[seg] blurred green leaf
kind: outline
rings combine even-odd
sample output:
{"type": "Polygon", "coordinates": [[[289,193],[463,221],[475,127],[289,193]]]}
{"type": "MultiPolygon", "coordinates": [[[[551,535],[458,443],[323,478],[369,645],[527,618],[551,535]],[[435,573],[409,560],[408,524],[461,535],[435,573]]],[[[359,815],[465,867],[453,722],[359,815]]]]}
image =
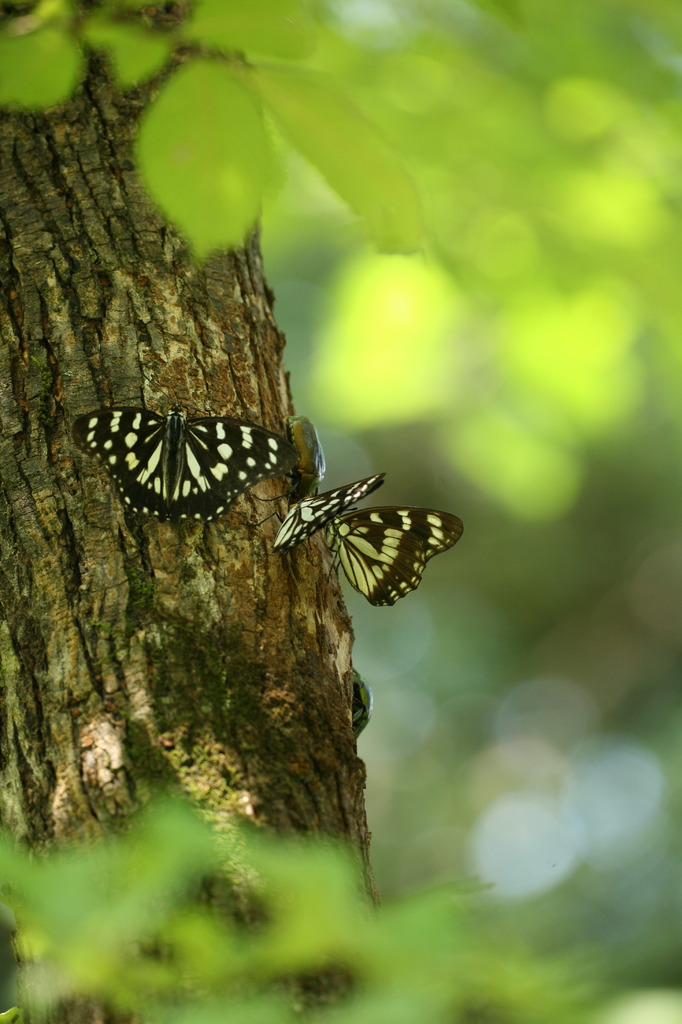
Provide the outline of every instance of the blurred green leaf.
{"type": "Polygon", "coordinates": [[[180,1008],[161,1006],[157,1012],[152,1011],[151,1019],[157,1024],[226,1024],[226,1020],[231,1024],[286,1024],[290,1021],[300,1022],[301,1018],[300,1012],[292,1008],[284,996],[277,997],[273,994],[264,994],[245,998],[234,997],[227,1002],[224,998],[218,1001],[207,999],[180,1008]]]}
{"type": "Polygon", "coordinates": [[[39,108],[51,107],[67,100],[77,83],[82,61],[80,50],[74,40],[68,34],[56,28],[45,28],[23,35],[9,35],[7,28],[0,36],[0,104],[39,108]]]}
{"type": "Polygon", "coordinates": [[[0,844],[0,871],[17,899],[19,933],[25,958],[39,966],[38,998],[48,1019],[51,1000],[71,994],[99,999],[116,1009],[159,1024],[210,1024],[227,1019],[236,1024],[257,1024],[298,1019],[296,987],[304,978],[337,977],[340,993],[332,981],[328,1000],[309,1012],[312,1021],[352,1024],[419,1020],[425,1024],[468,1021],[470,1010],[501,1007],[500,1021],[521,1019],[541,1023],[543,1010],[558,1024],[575,1018],[561,1012],[574,1006],[570,973],[544,965],[501,940],[491,942],[479,928],[461,888],[446,886],[410,897],[378,910],[367,903],[355,859],[334,843],[266,836],[249,828],[236,828],[219,842],[203,821],[185,806],[163,802],[144,813],[129,833],[75,850],[54,852],[32,863],[22,852],[0,844]],[[238,923],[226,909],[221,913],[200,899],[199,880],[226,881],[225,867],[239,887],[241,912],[250,905],[250,924],[238,923]],[[235,858],[223,863],[225,849],[235,850],[235,858]]]}
{"type": "Polygon", "coordinates": [[[231,0],[230,4],[222,0],[197,0],[193,7],[191,18],[185,32],[186,37],[199,41],[208,47],[265,54],[282,58],[302,58],[311,51],[313,39],[313,26],[302,0],[231,0]]]}
{"type": "Polygon", "coordinates": [[[207,908],[189,907],[178,912],[164,927],[164,941],[173,949],[176,960],[183,964],[189,975],[199,983],[213,985],[224,983],[228,977],[236,977],[244,971],[249,955],[235,929],[230,927],[231,922],[218,920],[207,908]]]}
{"type": "Polygon", "coordinates": [[[14,1007],[0,1014],[0,1024],[23,1024],[24,1018],[22,1010],[18,1007],[14,1007]]]}
{"type": "Polygon", "coordinates": [[[198,59],[180,70],[166,85],[143,119],[137,143],[137,152],[142,176],[160,207],[185,233],[199,256],[205,256],[212,250],[240,244],[257,219],[263,191],[271,178],[273,169],[271,152],[257,101],[235,79],[226,66],[198,59]]]}
{"type": "Polygon", "coordinates": [[[324,76],[290,68],[258,67],[249,76],[284,133],[304,157],[316,167],[332,187],[365,221],[370,235],[380,248],[390,251],[416,250],[421,240],[421,217],[415,186],[398,159],[360,112],[344,97],[335,91],[324,76]]]}
{"type": "Polygon", "coordinates": [[[37,27],[51,24],[56,25],[67,26],[75,13],[74,5],[72,0],[39,0],[35,5],[25,19],[18,19],[15,25],[21,21],[35,24],[37,27]]]}
{"type": "Polygon", "coordinates": [[[111,54],[117,76],[122,85],[129,86],[154,73],[165,63],[175,42],[174,38],[166,34],[148,31],[131,23],[113,21],[102,15],[94,15],[85,21],[82,31],[84,39],[95,49],[105,49],[111,54]]]}
{"type": "Polygon", "coordinates": [[[149,0],[102,0],[101,8],[115,12],[123,10],[139,10],[149,6],[149,0]]]}
{"type": "MultiPolygon", "coordinates": [[[[45,863],[23,866],[20,857],[14,855],[15,866],[0,855],[0,864],[23,895],[22,941],[35,953],[51,950],[51,955],[76,983],[105,989],[123,971],[130,941],[154,936],[177,900],[185,897],[188,887],[206,872],[218,869],[218,850],[207,827],[182,804],[162,803],[143,816],[131,837],[100,843],[82,852],[68,851],[54,855],[45,863]]],[[[153,983],[150,968],[157,973],[155,985],[168,984],[168,969],[162,964],[145,965],[147,987],[153,983]]]]}
{"type": "Polygon", "coordinates": [[[262,948],[264,958],[276,969],[288,970],[307,969],[326,963],[329,957],[336,955],[345,960],[352,956],[360,923],[360,904],[356,868],[346,851],[321,842],[263,841],[254,835],[250,844],[252,863],[263,879],[265,900],[270,908],[269,928],[262,948]],[[325,906],[324,923],[321,929],[320,905],[325,906]]]}

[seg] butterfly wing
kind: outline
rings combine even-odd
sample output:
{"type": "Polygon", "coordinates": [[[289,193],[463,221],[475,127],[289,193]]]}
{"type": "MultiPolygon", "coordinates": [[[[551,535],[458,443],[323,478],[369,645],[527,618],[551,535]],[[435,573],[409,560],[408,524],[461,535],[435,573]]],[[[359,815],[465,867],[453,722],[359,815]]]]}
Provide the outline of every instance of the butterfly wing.
{"type": "Polygon", "coordinates": [[[238,495],[263,479],[289,473],[297,461],[296,449],[283,438],[257,425],[229,418],[208,417],[187,421],[176,406],[166,418],[136,407],[116,407],[77,417],[72,426],[73,439],[79,448],[98,457],[112,476],[127,506],[134,511],[154,515],[163,520],[178,521],[185,518],[209,521],[226,513],[238,495]]]}
{"type": "Polygon", "coordinates": [[[165,508],[160,492],[147,485],[152,476],[161,467],[165,426],[165,417],[137,407],[113,407],[94,411],[75,419],[72,425],[72,436],[77,447],[87,453],[96,456],[109,472],[121,493],[126,504],[135,511],[145,511],[165,517],[165,508]]]}
{"type": "Polygon", "coordinates": [[[324,526],[331,519],[382,485],[385,476],[381,473],[311,498],[303,499],[291,507],[280,527],[273,546],[275,550],[286,551],[298,544],[324,526]]]}
{"type": "Polygon", "coordinates": [[[255,424],[228,418],[211,417],[192,420],[188,422],[185,434],[184,471],[177,499],[168,518],[175,520],[191,518],[209,521],[225,514],[239,495],[264,479],[289,474],[299,458],[295,449],[286,439],[255,424]]]}
{"type": "Polygon", "coordinates": [[[392,605],[419,585],[427,560],[453,546],[462,534],[463,525],[460,519],[452,514],[428,509],[403,507],[379,507],[370,509],[354,511],[331,521],[326,528],[327,541],[338,559],[351,585],[374,606],[392,605]]]}

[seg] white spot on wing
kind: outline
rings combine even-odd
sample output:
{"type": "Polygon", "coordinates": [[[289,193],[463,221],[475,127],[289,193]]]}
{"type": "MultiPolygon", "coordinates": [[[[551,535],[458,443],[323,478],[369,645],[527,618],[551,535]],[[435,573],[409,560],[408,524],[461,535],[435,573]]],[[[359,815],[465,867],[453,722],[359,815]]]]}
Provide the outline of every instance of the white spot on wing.
{"type": "Polygon", "coordinates": [[[161,440],[148,460],[147,465],[137,478],[138,482],[144,484],[149,478],[155,470],[158,464],[161,454],[163,443],[161,440]]]}
{"type": "Polygon", "coordinates": [[[201,483],[202,475],[201,467],[189,445],[185,445],[186,462],[189,469],[193,476],[201,483]]]}

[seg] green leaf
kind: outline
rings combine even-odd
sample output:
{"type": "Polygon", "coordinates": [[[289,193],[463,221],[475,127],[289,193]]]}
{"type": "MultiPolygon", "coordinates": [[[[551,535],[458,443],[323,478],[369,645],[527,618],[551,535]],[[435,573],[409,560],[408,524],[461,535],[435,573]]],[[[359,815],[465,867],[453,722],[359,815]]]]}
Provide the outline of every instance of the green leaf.
{"type": "Polygon", "coordinates": [[[254,68],[250,77],[282,129],[300,152],[318,169],[331,185],[366,222],[370,235],[381,248],[387,251],[408,251],[419,247],[421,234],[421,216],[415,188],[412,181],[397,158],[374,129],[354,106],[332,89],[324,78],[313,73],[286,68],[254,68]]]}
{"type": "Polygon", "coordinates": [[[199,1003],[195,1000],[187,1006],[179,1008],[162,1003],[153,1019],[155,1024],[227,1024],[268,1024],[299,1024],[302,1015],[293,1009],[283,993],[242,996],[230,996],[228,1003],[224,997],[219,1000],[206,999],[199,1003]]]}
{"type": "Polygon", "coordinates": [[[188,36],[209,46],[232,50],[261,53],[284,58],[302,58],[311,51],[313,39],[313,27],[301,0],[245,0],[227,3],[223,0],[198,0],[186,32],[188,36]]]}
{"type": "Polygon", "coordinates": [[[198,255],[204,256],[214,249],[240,244],[258,218],[263,191],[272,175],[272,155],[259,107],[253,96],[236,81],[227,67],[206,61],[198,61],[181,69],[164,88],[142,122],[137,145],[141,172],[154,198],[167,215],[185,232],[198,255]]]}
{"type": "Polygon", "coordinates": [[[362,917],[362,905],[358,896],[356,867],[346,850],[326,842],[272,841],[250,836],[249,850],[251,861],[262,876],[262,892],[268,905],[269,917],[268,927],[260,936],[262,953],[269,964],[284,971],[310,968],[325,961],[331,951],[342,954],[347,963],[352,958],[362,917]],[[322,904],[325,908],[323,921],[319,918],[322,904]]]}
{"type": "Polygon", "coordinates": [[[95,49],[104,49],[110,52],[119,81],[125,86],[132,85],[152,74],[164,64],[175,42],[174,38],[170,35],[148,31],[131,23],[115,22],[103,16],[96,16],[87,20],[83,28],[84,39],[95,49]]]}
{"type": "Polygon", "coordinates": [[[14,1007],[0,1014],[0,1024],[23,1024],[24,1019],[22,1010],[18,1007],[14,1007]]]}
{"type": "Polygon", "coordinates": [[[0,103],[36,108],[47,108],[65,101],[71,94],[78,80],[81,64],[81,54],[74,40],[64,32],[54,28],[46,28],[23,35],[0,34],[0,103]]]}

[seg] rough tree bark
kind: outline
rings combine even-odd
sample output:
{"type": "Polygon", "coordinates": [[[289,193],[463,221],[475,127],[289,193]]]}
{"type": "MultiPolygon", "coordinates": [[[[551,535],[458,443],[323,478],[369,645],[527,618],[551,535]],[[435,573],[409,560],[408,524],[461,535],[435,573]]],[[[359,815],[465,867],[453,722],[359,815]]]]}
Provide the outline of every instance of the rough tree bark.
{"type": "MultiPolygon", "coordinates": [[[[235,415],[282,433],[292,407],[282,363],[283,338],[275,323],[256,238],[243,248],[194,266],[185,244],[152,206],[138,180],[130,146],[149,92],[116,93],[103,62],[92,58],[86,79],[69,104],[42,114],[4,113],[0,122],[0,532],[2,581],[0,588],[0,826],[33,848],[99,835],[121,825],[159,785],[180,790],[220,818],[242,813],[277,831],[322,832],[349,839],[366,866],[369,887],[363,772],[351,731],[351,626],[322,541],[316,538],[283,557],[271,550],[277,519],[257,525],[273,508],[261,500],[282,493],[282,480],[261,483],[215,523],[168,524],[126,513],[115,488],[97,462],[75,450],[69,433],[73,417],[106,404],[143,404],[163,412],[176,400],[196,415],[235,415]]],[[[81,1005],[59,1020],[104,1020],[101,1008],[81,1005]]]]}

